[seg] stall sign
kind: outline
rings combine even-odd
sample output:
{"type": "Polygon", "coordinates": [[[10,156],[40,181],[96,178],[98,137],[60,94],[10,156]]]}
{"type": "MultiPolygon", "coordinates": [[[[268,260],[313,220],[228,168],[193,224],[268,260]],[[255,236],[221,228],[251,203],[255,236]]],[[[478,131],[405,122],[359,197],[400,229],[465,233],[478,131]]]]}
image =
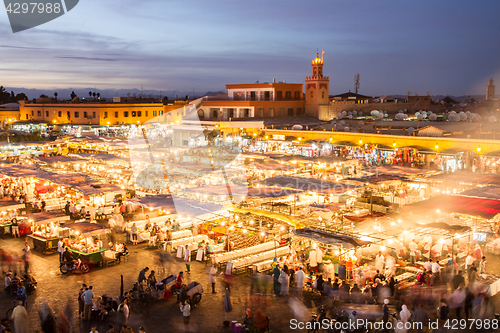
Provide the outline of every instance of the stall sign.
{"type": "Polygon", "coordinates": [[[473,233],[473,240],[477,241],[486,242],[486,237],[487,237],[486,233],[473,233]]]}
{"type": "Polygon", "coordinates": [[[285,135],[275,134],[272,135],[273,139],[274,140],[285,140],[285,135]]]}

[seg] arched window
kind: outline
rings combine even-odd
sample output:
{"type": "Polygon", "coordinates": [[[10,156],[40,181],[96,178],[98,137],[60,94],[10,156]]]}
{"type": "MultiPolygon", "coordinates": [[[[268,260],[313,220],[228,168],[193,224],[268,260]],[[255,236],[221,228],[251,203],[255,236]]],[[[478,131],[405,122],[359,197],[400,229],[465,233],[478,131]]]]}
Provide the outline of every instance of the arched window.
{"type": "Polygon", "coordinates": [[[322,98],[326,97],[325,96],[324,90],[322,93],[322,98]]]}
{"type": "Polygon", "coordinates": [[[199,109],[197,113],[198,113],[198,117],[201,119],[204,118],[204,111],[201,109],[199,109]]]}
{"type": "Polygon", "coordinates": [[[313,92],[311,90],[310,95],[310,97],[313,98],[313,92]]]}

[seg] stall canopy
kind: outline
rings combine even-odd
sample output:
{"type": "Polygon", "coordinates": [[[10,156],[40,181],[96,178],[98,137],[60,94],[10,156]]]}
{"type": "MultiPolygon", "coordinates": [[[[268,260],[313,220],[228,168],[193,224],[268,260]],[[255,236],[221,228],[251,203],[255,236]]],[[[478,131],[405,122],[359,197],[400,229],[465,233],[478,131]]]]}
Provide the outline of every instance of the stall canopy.
{"type": "MultiPolygon", "coordinates": [[[[231,195],[238,196],[249,197],[274,198],[286,196],[301,193],[304,191],[290,189],[286,189],[270,187],[263,187],[257,188],[251,187],[230,185],[231,195]]],[[[187,191],[193,192],[201,194],[216,195],[229,195],[227,186],[223,185],[213,185],[211,186],[206,186],[191,188],[187,189],[187,191]]]]}
{"type": "Polygon", "coordinates": [[[454,195],[440,195],[430,199],[411,204],[405,206],[405,209],[408,209],[414,212],[421,212],[424,210],[437,212],[437,210],[449,213],[458,213],[481,217],[487,219],[491,219],[500,212],[500,200],[496,200],[480,198],[466,197],[454,195]]]}
{"type": "Polygon", "coordinates": [[[36,157],[35,160],[37,160],[43,163],[51,164],[56,163],[79,163],[80,161],[79,159],[71,158],[73,157],[63,156],[53,156],[51,157],[36,157]]]}
{"type": "Polygon", "coordinates": [[[396,165],[387,165],[385,166],[368,169],[370,170],[368,171],[378,174],[402,176],[408,177],[417,175],[421,175],[426,176],[440,174],[443,172],[441,171],[429,169],[420,169],[402,166],[396,165]]]}
{"type": "Polygon", "coordinates": [[[300,168],[301,167],[291,166],[271,161],[269,161],[264,163],[259,163],[253,164],[254,167],[263,170],[282,171],[288,171],[300,168]]]}
{"type": "Polygon", "coordinates": [[[389,181],[405,181],[409,180],[405,177],[394,175],[378,174],[378,175],[362,177],[354,178],[349,178],[345,180],[350,181],[352,181],[361,183],[365,183],[376,184],[389,181]]]}
{"type": "Polygon", "coordinates": [[[73,186],[74,189],[77,190],[83,194],[88,196],[105,193],[123,191],[121,187],[116,185],[110,184],[90,184],[92,185],[73,186]]]}
{"type": "Polygon", "coordinates": [[[173,215],[175,212],[175,208],[174,201],[171,195],[148,195],[143,197],[131,199],[132,200],[128,200],[133,203],[141,206],[145,208],[156,210],[161,209],[170,211],[173,215]]]}
{"type": "Polygon", "coordinates": [[[57,222],[61,221],[70,220],[70,216],[65,215],[65,214],[54,212],[39,212],[41,213],[28,214],[22,216],[38,224],[47,224],[53,222],[57,222]]]}
{"type": "Polygon", "coordinates": [[[84,222],[80,222],[78,223],[74,223],[66,225],[63,227],[69,228],[75,231],[77,231],[85,237],[98,235],[102,235],[108,233],[110,233],[110,229],[106,228],[106,227],[96,223],[84,222]]]}
{"type": "Polygon", "coordinates": [[[8,200],[0,200],[0,211],[2,211],[14,209],[20,209],[25,208],[25,204],[22,204],[16,201],[8,200]]]}
{"type": "Polygon", "coordinates": [[[338,193],[343,193],[357,188],[359,187],[354,185],[340,184],[336,183],[319,179],[296,177],[279,176],[275,177],[272,177],[259,182],[260,183],[267,186],[274,186],[284,188],[290,188],[299,190],[304,191],[308,191],[315,192],[323,194],[338,193]]]}
{"type": "Polygon", "coordinates": [[[314,162],[321,163],[336,163],[343,162],[347,161],[347,159],[342,157],[332,156],[309,157],[308,157],[296,155],[288,155],[286,156],[281,156],[271,157],[274,159],[280,161],[289,161],[289,162],[293,161],[307,163],[311,163],[309,162],[316,163],[314,162]]]}
{"type": "Polygon", "coordinates": [[[465,178],[463,174],[457,173],[452,174],[442,174],[429,177],[430,180],[440,181],[447,182],[452,182],[472,184],[483,185],[495,185],[500,186],[500,174],[468,174],[465,178]]]}
{"type": "Polygon", "coordinates": [[[330,233],[314,229],[304,228],[302,229],[296,229],[293,231],[296,236],[303,237],[322,243],[331,245],[335,245],[339,246],[341,245],[345,248],[352,248],[369,245],[371,242],[358,239],[350,236],[330,233]]]}
{"type": "Polygon", "coordinates": [[[468,190],[460,193],[459,195],[462,196],[470,197],[485,198],[489,199],[500,200],[500,187],[498,186],[483,186],[485,187],[480,187],[468,190]]]}

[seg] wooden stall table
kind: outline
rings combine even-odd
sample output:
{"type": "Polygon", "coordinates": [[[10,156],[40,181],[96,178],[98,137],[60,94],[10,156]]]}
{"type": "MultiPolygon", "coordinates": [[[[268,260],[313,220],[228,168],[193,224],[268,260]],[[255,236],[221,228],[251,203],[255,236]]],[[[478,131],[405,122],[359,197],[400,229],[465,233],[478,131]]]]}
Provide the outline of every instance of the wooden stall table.
{"type": "Polygon", "coordinates": [[[3,222],[5,223],[0,223],[0,235],[5,236],[3,235],[8,235],[12,234],[12,228],[11,230],[12,224],[9,222],[3,222]]]}
{"type": "Polygon", "coordinates": [[[80,222],[66,225],[64,226],[70,230],[70,237],[67,241],[70,251],[77,256],[74,257],[81,259],[83,263],[98,265],[100,266],[103,260],[103,253],[107,250],[101,246],[100,236],[111,232],[111,230],[97,223],[80,222]],[[97,236],[97,242],[94,241],[92,237],[94,237],[97,236]]]}
{"type": "Polygon", "coordinates": [[[47,238],[41,237],[32,234],[27,236],[32,240],[34,250],[44,253],[51,251],[54,249],[57,249],[57,247],[59,239],[58,237],[47,238]]]}
{"type": "Polygon", "coordinates": [[[43,253],[56,251],[59,239],[59,231],[63,229],[58,226],[65,221],[70,220],[70,217],[64,214],[55,212],[39,212],[41,213],[29,214],[21,217],[26,220],[22,223],[29,223],[31,227],[31,234],[26,237],[31,239],[33,244],[34,250],[39,251],[43,253]],[[49,224],[51,225],[49,229],[49,224]]]}

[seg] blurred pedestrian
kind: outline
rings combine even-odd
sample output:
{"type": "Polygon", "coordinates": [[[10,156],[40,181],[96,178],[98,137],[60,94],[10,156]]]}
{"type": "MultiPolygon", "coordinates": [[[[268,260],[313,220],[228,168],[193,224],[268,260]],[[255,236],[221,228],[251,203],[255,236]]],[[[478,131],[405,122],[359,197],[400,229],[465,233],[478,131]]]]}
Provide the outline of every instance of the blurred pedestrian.
{"type": "Polygon", "coordinates": [[[18,304],[14,309],[12,313],[11,318],[14,322],[14,332],[17,333],[26,333],[27,331],[28,318],[28,314],[24,306],[23,306],[21,301],[18,301],[18,304]]]}

